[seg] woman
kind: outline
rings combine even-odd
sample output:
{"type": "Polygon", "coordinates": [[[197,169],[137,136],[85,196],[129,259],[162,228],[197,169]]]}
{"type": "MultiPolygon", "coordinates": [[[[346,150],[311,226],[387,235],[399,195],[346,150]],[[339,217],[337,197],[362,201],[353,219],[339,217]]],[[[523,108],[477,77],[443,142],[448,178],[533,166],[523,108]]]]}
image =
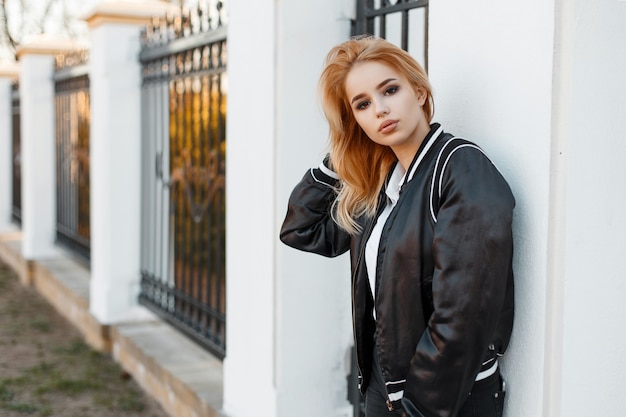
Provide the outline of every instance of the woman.
{"type": "Polygon", "coordinates": [[[445,132],[439,124],[430,124],[433,114],[433,95],[424,70],[408,53],[384,40],[371,37],[350,39],[330,50],[320,81],[323,108],[330,127],[330,153],[319,167],[308,171],[292,193],[280,236],[283,242],[295,248],[331,257],[351,251],[354,332],[361,393],[365,395],[367,417],[402,415],[431,417],[480,416],[502,416],[504,392],[497,359],[507,348],[513,323],[512,220],[514,201],[510,188],[494,165],[476,145],[445,132]]]}

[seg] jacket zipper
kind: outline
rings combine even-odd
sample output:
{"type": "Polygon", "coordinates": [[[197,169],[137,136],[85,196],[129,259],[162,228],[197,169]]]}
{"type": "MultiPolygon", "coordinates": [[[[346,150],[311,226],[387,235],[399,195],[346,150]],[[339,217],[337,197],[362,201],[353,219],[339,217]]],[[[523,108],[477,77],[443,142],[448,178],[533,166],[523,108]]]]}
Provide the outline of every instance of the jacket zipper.
{"type": "Polygon", "coordinates": [[[390,412],[395,410],[394,409],[394,408],[390,400],[388,399],[387,398],[386,403],[387,407],[390,412]]]}
{"type": "MultiPolygon", "coordinates": [[[[359,250],[359,254],[352,276],[352,294],[353,300],[356,300],[356,285],[357,273],[364,254],[367,241],[371,235],[372,230],[380,212],[380,204],[376,216],[368,222],[367,227],[364,231],[363,236],[359,250]]],[[[363,374],[360,364],[359,355],[359,350],[357,345],[356,320],[355,321],[356,313],[356,302],[353,301],[352,310],[353,331],[355,343],[355,354],[357,367],[359,374],[359,379],[360,379],[358,387],[359,391],[363,394],[361,387],[362,386],[363,374]]]]}

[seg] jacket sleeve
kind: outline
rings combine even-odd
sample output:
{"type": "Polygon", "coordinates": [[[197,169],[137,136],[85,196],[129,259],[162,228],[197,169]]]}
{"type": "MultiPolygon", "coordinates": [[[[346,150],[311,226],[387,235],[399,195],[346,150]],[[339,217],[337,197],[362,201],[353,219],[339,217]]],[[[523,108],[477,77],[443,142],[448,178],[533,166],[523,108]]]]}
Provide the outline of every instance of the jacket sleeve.
{"type": "Polygon", "coordinates": [[[329,257],[334,257],[342,254],[350,249],[350,235],[338,226],[331,217],[332,205],[336,196],[334,188],[338,182],[336,175],[328,167],[328,157],[319,167],[309,170],[295,187],[289,199],[287,213],[280,232],[280,240],[289,246],[304,251],[318,254],[329,257]]]}
{"type": "Polygon", "coordinates": [[[454,417],[470,392],[487,350],[493,339],[506,296],[508,279],[512,276],[511,261],[513,253],[512,216],[515,202],[509,186],[494,165],[477,147],[469,146],[458,150],[452,155],[442,177],[440,205],[434,230],[433,251],[435,269],[432,284],[434,310],[419,341],[407,376],[403,404],[410,416],[454,417]]]}

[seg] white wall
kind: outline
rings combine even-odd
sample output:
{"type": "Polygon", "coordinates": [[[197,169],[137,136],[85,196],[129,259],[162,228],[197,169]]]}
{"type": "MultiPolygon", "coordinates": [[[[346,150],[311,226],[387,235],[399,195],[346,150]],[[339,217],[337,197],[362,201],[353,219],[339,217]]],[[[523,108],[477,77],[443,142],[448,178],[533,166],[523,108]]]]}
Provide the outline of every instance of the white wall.
{"type": "Polygon", "coordinates": [[[274,309],[275,265],[274,188],[275,85],[274,68],[275,59],[274,0],[259,0],[254,2],[229,2],[228,67],[227,170],[227,228],[226,250],[227,288],[227,355],[224,361],[224,412],[230,417],[263,417],[276,415],[274,376],[275,368],[275,313],[274,309]]]}
{"type": "Polygon", "coordinates": [[[351,416],[347,395],[346,376],[350,359],[349,348],[352,343],[349,290],[350,280],[347,258],[329,260],[290,249],[279,242],[278,235],[291,189],[309,167],[318,164],[325,152],[327,132],[316,97],[316,85],[325,55],[331,46],[345,39],[349,31],[349,22],[345,17],[345,3],[332,0],[277,2],[264,0],[251,3],[231,2],[229,6],[229,59],[227,187],[227,262],[228,278],[227,299],[228,317],[227,356],[224,362],[224,413],[230,417],[267,416],[351,416]]]}
{"type": "Polygon", "coordinates": [[[349,261],[347,255],[333,260],[289,248],[278,241],[277,236],[286,212],[287,200],[292,189],[310,167],[317,166],[327,151],[328,130],[319,102],[317,83],[326,54],[332,46],[346,39],[350,31],[350,3],[335,0],[311,1],[281,1],[277,11],[277,32],[276,85],[277,97],[275,146],[277,158],[274,170],[276,191],[273,241],[276,246],[276,352],[277,416],[328,417],[352,416],[352,409],[347,400],[347,375],[349,371],[352,334],[349,261]]]}
{"type": "Polygon", "coordinates": [[[503,360],[503,372],[508,381],[507,417],[541,416],[543,396],[544,329],[548,259],[547,259],[551,137],[552,61],[554,14],[552,2],[533,0],[522,3],[514,2],[449,0],[442,2],[432,2],[430,6],[429,71],[435,94],[435,120],[441,122],[448,131],[475,141],[485,149],[510,183],[517,201],[514,223],[515,235],[516,321],[509,351],[503,360]]]}
{"type": "Polygon", "coordinates": [[[566,158],[565,191],[561,209],[566,231],[563,237],[564,247],[562,293],[562,324],[562,391],[559,415],[564,417],[596,415],[621,416],[626,408],[623,383],[626,372],[626,335],[623,330],[626,313],[626,283],[623,278],[626,267],[626,219],[623,209],[626,205],[626,167],[624,160],[626,153],[626,2],[614,0],[587,1],[583,0],[560,1],[566,20],[562,25],[560,34],[562,43],[559,47],[566,54],[560,78],[565,90],[555,98],[555,107],[569,99],[570,103],[560,120],[566,158]]]}

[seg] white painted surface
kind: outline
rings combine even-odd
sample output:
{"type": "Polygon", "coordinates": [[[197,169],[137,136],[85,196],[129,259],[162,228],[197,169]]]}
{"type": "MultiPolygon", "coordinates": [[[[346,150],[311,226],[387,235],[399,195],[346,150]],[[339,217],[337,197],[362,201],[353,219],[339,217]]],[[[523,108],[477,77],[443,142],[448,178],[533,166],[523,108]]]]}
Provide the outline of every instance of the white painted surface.
{"type": "Polygon", "coordinates": [[[229,72],[227,225],[228,321],[227,356],[224,363],[224,412],[231,417],[264,416],[351,416],[350,404],[346,401],[346,376],[350,360],[349,349],[352,342],[349,290],[349,273],[347,259],[330,260],[292,250],[279,242],[278,235],[291,189],[309,167],[318,164],[325,152],[327,131],[316,96],[316,84],[328,49],[348,36],[349,22],[345,16],[346,4],[328,0],[321,2],[275,3],[268,0],[244,5],[231,2],[229,18],[229,72]]]}
{"type": "Polygon", "coordinates": [[[140,259],[140,217],[141,117],[140,100],[141,72],[138,60],[140,25],[105,23],[91,29],[91,51],[89,65],[91,96],[90,158],[91,162],[90,178],[91,182],[91,264],[90,311],[101,323],[111,323],[134,318],[142,312],[138,306],[140,259]]]}
{"type": "Polygon", "coordinates": [[[13,174],[12,169],[13,165],[12,156],[12,121],[11,78],[0,76],[0,231],[9,229],[11,223],[12,203],[12,180],[13,174]]]}
{"type": "Polygon", "coordinates": [[[275,238],[274,212],[275,114],[276,101],[274,68],[276,53],[275,49],[274,2],[270,0],[260,0],[253,2],[229,2],[227,158],[227,236],[226,240],[227,300],[227,355],[224,361],[224,412],[230,417],[268,417],[276,415],[275,363],[275,238]]]}
{"type": "Polygon", "coordinates": [[[350,364],[350,348],[353,344],[350,299],[350,276],[348,255],[333,260],[289,248],[278,240],[278,233],[286,212],[288,198],[294,186],[309,168],[318,165],[326,152],[328,131],[317,93],[317,84],[326,54],[332,46],[349,37],[350,23],[345,4],[332,0],[318,1],[283,2],[278,6],[276,75],[277,91],[274,179],[275,210],[272,242],[276,248],[276,352],[277,416],[338,417],[352,411],[347,400],[347,376],[350,364]]]}
{"type": "Polygon", "coordinates": [[[560,416],[622,416],[626,407],[623,385],[626,370],[626,334],[623,329],[626,315],[626,282],[623,277],[626,266],[626,218],[622,209],[626,206],[626,166],[623,161],[626,156],[626,26],[626,4],[609,1],[590,2],[582,0],[562,1],[563,10],[572,18],[568,41],[571,52],[571,68],[565,68],[570,84],[570,111],[562,121],[568,134],[567,147],[568,170],[563,211],[566,232],[563,236],[565,243],[563,294],[563,319],[562,392],[560,416]]]}
{"type": "Polygon", "coordinates": [[[53,55],[33,54],[26,52],[20,58],[21,69],[20,81],[22,175],[22,255],[29,260],[52,256],[58,252],[54,246],[56,231],[56,186],[54,110],[53,55]]]}
{"type": "Polygon", "coordinates": [[[514,223],[515,234],[516,316],[514,331],[509,350],[502,362],[508,386],[506,417],[541,416],[543,396],[544,337],[547,273],[547,238],[550,186],[551,122],[554,12],[552,3],[536,0],[522,4],[508,2],[451,0],[444,2],[435,2],[430,5],[429,71],[435,94],[435,120],[441,122],[448,131],[475,141],[485,149],[510,183],[517,201],[514,223]]]}

